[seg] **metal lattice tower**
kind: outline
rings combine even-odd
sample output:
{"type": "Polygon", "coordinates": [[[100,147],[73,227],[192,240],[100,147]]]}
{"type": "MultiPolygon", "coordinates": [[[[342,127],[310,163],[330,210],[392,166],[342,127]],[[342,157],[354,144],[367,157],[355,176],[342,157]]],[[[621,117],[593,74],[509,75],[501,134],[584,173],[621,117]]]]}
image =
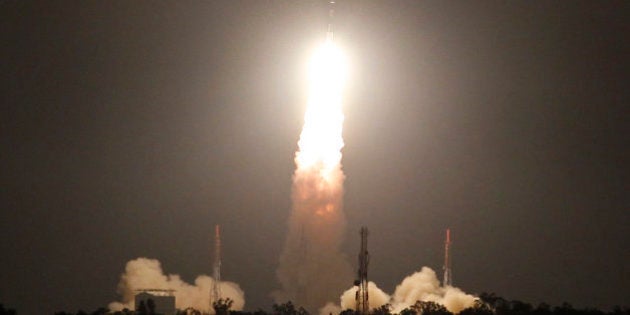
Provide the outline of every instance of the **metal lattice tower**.
{"type": "Polygon", "coordinates": [[[443,269],[444,271],[443,282],[443,286],[452,286],[452,278],[451,263],[451,259],[449,251],[451,243],[450,234],[450,229],[446,229],[445,251],[445,257],[443,269]]]}
{"type": "Polygon", "coordinates": [[[365,315],[369,313],[368,279],[367,276],[368,272],[369,254],[367,250],[367,241],[368,231],[367,227],[363,227],[360,229],[361,241],[361,247],[360,252],[358,257],[359,259],[358,280],[355,281],[355,284],[358,288],[356,294],[356,310],[358,314],[365,315]]]}
{"type": "Polygon", "coordinates": [[[215,237],[214,252],[213,275],[214,280],[210,295],[211,293],[210,300],[210,310],[212,310],[213,306],[212,304],[217,301],[221,298],[221,293],[219,283],[221,279],[220,273],[221,267],[221,249],[220,226],[215,224],[215,237]]]}

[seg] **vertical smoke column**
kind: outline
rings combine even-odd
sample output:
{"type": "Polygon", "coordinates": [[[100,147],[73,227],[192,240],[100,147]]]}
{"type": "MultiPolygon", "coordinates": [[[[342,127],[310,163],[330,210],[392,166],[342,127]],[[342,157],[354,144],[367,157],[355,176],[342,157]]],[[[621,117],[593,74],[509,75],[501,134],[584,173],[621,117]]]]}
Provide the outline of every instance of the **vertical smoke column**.
{"type": "Polygon", "coordinates": [[[341,168],[341,150],[343,146],[342,129],[344,117],[342,111],[342,89],[345,77],[345,64],[342,54],[333,41],[332,36],[328,36],[326,41],[313,57],[310,70],[310,87],[308,104],[305,116],[305,121],[298,144],[299,149],[295,157],[296,169],[293,177],[292,198],[293,205],[289,221],[289,229],[285,245],[280,258],[277,275],[282,288],[274,294],[277,302],[293,301],[296,305],[305,307],[308,311],[315,311],[327,302],[337,301],[341,292],[352,283],[352,269],[345,256],[339,251],[346,223],[342,205],[344,174],[341,168]]]}

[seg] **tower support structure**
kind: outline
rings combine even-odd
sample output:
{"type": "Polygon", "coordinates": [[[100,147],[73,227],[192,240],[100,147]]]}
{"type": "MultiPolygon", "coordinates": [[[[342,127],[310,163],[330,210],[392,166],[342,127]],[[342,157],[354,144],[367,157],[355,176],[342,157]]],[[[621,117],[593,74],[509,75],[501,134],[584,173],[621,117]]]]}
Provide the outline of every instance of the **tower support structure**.
{"type": "Polygon", "coordinates": [[[220,280],[221,282],[221,247],[220,226],[215,224],[214,245],[214,252],[213,275],[214,281],[211,289],[210,296],[210,310],[212,310],[214,302],[221,300],[220,280]]]}
{"type": "Polygon", "coordinates": [[[368,278],[368,274],[369,254],[367,248],[367,241],[368,231],[367,227],[361,227],[360,232],[361,240],[361,244],[360,251],[358,257],[359,266],[358,271],[358,278],[355,282],[355,284],[358,288],[356,294],[356,312],[361,315],[367,315],[369,312],[368,278]]]}
{"type": "Polygon", "coordinates": [[[451,262],[450,251],[451,243],[450,232],[450,228],[448,228],[447,230],[446,228],[445,250],[444,264],[443,269],[444,273],[443,278],[443,286],[452,286],[452,277],[451,262]]]}

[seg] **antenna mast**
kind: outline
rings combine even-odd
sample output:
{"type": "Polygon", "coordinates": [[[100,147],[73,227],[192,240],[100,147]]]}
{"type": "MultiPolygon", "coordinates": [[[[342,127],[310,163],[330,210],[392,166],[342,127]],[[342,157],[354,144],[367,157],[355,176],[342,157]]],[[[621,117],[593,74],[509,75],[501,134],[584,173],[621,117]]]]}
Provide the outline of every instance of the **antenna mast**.
{"type": "Polygon", "coordinates": [[[443,286],[452,286],[451,260],[449,252],[450,247],[451,243],[450,234],[450,229],[446,229],[445,251],[445,257],[443,269],[444,271],[443,282],[443,286]]]}
{"type": "Polygon", "coordinates": [[[356,297],[356,310],[358,314],[362,315],[366,315],[369,313],[368,288],[367,270],[369,261],[369,254],[367,250],[367,241],[368,231],[367,227],[361,227],[360,231],[361,239],[361,247],[359,255],[359,261],[358,280],[355,281],[355,285],[358,286],[356,297]]]}
{"type": "Polygon", "coordinates": [[[219,283],[221,280],[220,272],[221,266],[221,249],[220,226],[215,224],[215,238],[214,251],[213,276],[214,280],[213,285],[211,290],[210,305],[210,311],[213,307],[213,303],[218,301],[221,297],[221,293],[219,283]]]}

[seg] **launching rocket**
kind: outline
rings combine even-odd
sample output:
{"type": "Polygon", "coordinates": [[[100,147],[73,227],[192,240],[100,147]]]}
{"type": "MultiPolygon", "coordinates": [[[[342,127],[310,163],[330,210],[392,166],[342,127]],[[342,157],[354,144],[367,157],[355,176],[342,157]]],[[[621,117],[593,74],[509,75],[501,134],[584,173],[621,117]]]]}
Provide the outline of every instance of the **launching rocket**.
{"type": "Polygon", "coordinates": [[[334,12],[334,7],[335,1],[330,1],[329,4],[329,11],[328,22],[327,39],[328,41],[332,41],[334,39],[333,32],[334,12]]]}
{"type": "Polygon", "coordinates": [[[346,220],[343,211],[343,183],[345,178],[341,165],[343,142],[343,125],[342,94],[347,68],[347,64],[343,53],[333,40],[334,0],[327,2],[328,18],[328,28],[324,30],[325,24],[321,24],[325,42],[318,46],[314,52],[309,69],[309,96],[295,159],[296,168],[293,178],[292,210],[289,219],[289,233],[280,259],[277,275],[282,288],[273,294],[277,302],[284,302],[290,300],[312,312],[339,298],[338,292],[344,289],[352,279],[352,268],[340,249],[345,231],[346,220]]]}

